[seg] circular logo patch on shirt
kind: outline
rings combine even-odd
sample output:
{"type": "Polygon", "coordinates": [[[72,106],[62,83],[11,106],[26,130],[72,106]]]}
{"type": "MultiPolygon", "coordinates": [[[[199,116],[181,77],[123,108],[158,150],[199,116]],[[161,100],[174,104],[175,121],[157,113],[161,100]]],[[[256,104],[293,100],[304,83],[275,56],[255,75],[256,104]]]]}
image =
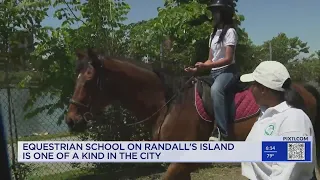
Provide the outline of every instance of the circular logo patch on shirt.
{"type": "Polygon", "coordinates": [[[264,131],[265,135],[272,135],[275,129],[275,124],[272,124],[268,125],[265,129],[265,133],[264,131]]]}

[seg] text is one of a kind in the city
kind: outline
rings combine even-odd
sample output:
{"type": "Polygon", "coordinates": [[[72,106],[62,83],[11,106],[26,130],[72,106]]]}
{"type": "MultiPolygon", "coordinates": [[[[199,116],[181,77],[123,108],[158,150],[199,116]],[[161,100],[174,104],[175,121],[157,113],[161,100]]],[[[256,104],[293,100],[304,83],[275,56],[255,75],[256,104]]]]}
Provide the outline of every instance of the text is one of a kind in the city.
{"type": "MultiPolygon", "coordinates": [[[[101,162],[120,162],[118,163],[125,162],[225,162],[262,161],[262,154],[263,150],[261,142],[223,141],[225,142],[199,141],[117,141],[18,141],[18,161],[21,162],[101,162]]],[[[297,139],[304,142],[310,141],[310,137],[297,139]]],[[[277,138],[278,141],[290,141],[290,138],[277,138]]],[[[296,138],[291,138],[291,140],[297,140],[296,138]]]]}

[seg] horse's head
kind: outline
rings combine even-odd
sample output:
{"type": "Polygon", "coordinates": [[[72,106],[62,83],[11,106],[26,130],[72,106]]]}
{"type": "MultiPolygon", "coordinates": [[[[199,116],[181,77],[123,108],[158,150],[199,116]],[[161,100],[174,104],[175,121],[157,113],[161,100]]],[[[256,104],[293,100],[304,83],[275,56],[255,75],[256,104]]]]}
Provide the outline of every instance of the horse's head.
{"type": "Polygon", "coordinates": [[[74,92],[72,98],[70,99],[70,103],[67,114],[65,118],[65,121],[68,125],[71,131],[79,132],[84,131],[87,126],[91,124],[93,117],[93,112],[98,109],[102,108],[102,104],[105,105],[107,104],[105,96],[102,92],[104,88],[106,81],[105,71],[103,61],[101,61],[93,50],[90,49],[86,52],[77,52],[77,66],[76,70],[78,75],[76,81],[74,92]]]}

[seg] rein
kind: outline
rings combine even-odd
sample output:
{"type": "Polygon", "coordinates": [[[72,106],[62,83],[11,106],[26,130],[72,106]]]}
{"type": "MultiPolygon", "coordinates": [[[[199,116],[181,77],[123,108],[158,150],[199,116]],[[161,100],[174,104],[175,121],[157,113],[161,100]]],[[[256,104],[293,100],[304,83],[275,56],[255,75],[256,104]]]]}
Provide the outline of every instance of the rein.
{"type": "Polygon", "coordinates": [[[177,91],[166,103],[151,115],[148,117],[140,121],[134,123],[126,124],[127,126],[131,126],[143,123],[149,120],[158,113],[164,108],[176,97],[177,97],[178,94],[185,89],[186,85],[190,83],[189,82],[193,79],[194,79],[194,76],[193,76],[189,78],[179,90],[177,90],[177,91]]]}

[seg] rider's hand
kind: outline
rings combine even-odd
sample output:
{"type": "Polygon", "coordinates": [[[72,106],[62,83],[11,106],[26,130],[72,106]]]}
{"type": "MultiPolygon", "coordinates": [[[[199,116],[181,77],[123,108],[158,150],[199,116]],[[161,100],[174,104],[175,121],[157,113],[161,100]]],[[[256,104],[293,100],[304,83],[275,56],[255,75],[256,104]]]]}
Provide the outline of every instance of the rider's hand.
{"type": "Polygon", "coordinates": [[[202,62],[197,62],[195,65],[195,67],[199,68],[203,68],[206,67],[206,64],[202,62]]]}
{"type": "Polygon", "coordinates": [[[188,67],[184,69],[186,72],[196,72],[197,70],[197,68],[188,67]]]}

